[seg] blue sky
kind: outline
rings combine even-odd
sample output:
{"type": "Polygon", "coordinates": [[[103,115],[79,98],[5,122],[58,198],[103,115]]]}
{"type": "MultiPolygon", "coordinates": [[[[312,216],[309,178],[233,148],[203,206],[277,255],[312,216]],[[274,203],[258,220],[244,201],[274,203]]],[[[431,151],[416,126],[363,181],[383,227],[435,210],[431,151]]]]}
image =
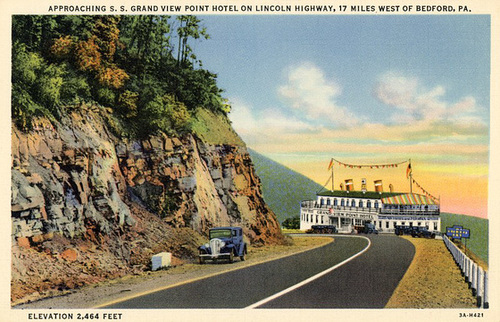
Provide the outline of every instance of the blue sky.
{"type": "Polygon", "coordinates": [[[410,158],[418,164],[422,178],[434,174],[455,176],[462,182],[465,176],[483,180],[488,177],[490,72],[490,15],[325,15],[216,15],[200,16],[212,39],[194,44],[195,51],[203,63],[203,67],[217,74],[219,83],[233,107],[230,117],[236,130],[250,147],[322,183],[325,175],[322,168],[334,157],[348,163],[395,162],[410,158]]]}
{"type": "Polygon", "coordinates": [[[489,103],[489,41],[489,16],[306,16],[302,15],[258,16],[201,16],[212,39],[199,44],[196,49],[206,68],[218,73],[220,85],[226,90],[228,97],[236,97],[250,103],[257,109],[267,106],[286,109],[285,103],[276,95],[276,89],[283,82],[287,70],[308,61],[323,72],[326,78],[335,82],[342,92],[335,98],[336,102],[357,114],[375,121],[386,122],[385,114],[379,111],[387,107],[373,98],[373,84],[383,75],[390,72],[407,77],[418,78],[423,87],[431,88],[438,85],[446,87],[445,99],[454,100],[465,94],[474,96],[478,104],[487,110],[489,103]]]}

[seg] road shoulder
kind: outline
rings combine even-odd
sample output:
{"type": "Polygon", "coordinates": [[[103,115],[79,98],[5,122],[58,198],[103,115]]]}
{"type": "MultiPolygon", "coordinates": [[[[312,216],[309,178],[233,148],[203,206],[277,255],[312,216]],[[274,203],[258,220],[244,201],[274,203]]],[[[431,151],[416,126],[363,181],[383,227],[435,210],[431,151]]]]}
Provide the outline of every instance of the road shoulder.
{"type": "Polygon", "coordinates": [[[289,256],[325,245],[335,240],[330,237],[311,237],[305,238],[298,236],[293,236],[293,245],[268,246],[256,248],[250,248],[247,258],[244,262],[237,260],[231,264],[223,263],[202,265],[190,263],[164,270],[153,272],[147,272],[141,275],[129,276],[96,285],[84,287],[64,295],[40,300],[35,302],[18,305],[12,308],[19,309],[62,308],[94,308],[103,306],[113,302],[188,283],[201,279],[217,275],[281,258],[289,256]]]}

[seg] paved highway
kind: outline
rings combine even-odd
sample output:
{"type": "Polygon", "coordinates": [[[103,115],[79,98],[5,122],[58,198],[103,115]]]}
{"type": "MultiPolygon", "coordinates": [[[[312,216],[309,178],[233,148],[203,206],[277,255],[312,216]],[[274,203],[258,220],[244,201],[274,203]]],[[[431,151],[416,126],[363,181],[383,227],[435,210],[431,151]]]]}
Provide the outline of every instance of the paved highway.
{"type": "Polygon", "coordinates": [[[268,308],[379,308],[384,307],[398,283],[406,271],[414,255],[414,249],[412,243],[393,235],[368,235],[369,239],[349,236],[335,235],[335,241],[322,247],[303,253],[233,271],[212,277],[112,304],[106,308],[245,308],[249,307],[268,308]],[[323,275],[276,298],[272,297],[322,272],[323,275]],[[363,250],[362,254],[332,270],[337,265],[363,250]],[[330,269],[328,273],[323,272],[330,269]]]}

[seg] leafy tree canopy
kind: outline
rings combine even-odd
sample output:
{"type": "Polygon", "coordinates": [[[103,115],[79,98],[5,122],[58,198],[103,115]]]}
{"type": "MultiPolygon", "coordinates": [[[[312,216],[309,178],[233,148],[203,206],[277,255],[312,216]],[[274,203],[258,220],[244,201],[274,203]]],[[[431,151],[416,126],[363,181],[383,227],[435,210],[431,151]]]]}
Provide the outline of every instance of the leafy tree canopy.
{"type": "Polygon", "coordinates": [[[163,131],[174,135],[190,131],[191,117],[199,107],[227,117],[230,107],[222,96],[223,91],[217,86],[216,75],[204,69],[192,49],[192,42],[210,38],[197,16],[180,16],[174,17],[157,15],[137,16],[32,16],[18,15],[13,17],[12,34],[13,38],[12,57],[12,116],[19,126],[29,130],[32,117],[44,115],[50,118],[57,118],[65,113],[65,108],[81,101],[94,102],[112,109],[114,117],[128,129],[125,134],[134,136],[148,135],[155,131],[163,131]]]}
{"type": "Polygon", "coordinates": [[[297,217],[293,217],[285,219],[282,224],[283,227],[289,229],[300,229],[300,218],[296,216],[297,217]]]}

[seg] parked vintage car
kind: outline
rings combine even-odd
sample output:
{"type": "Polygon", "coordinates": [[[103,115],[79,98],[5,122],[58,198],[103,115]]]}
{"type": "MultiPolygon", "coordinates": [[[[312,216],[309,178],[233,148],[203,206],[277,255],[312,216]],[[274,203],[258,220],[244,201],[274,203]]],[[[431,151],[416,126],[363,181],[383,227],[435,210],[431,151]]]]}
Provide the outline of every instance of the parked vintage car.
{"type": "Polygon", "coordinates": [[[363,233],[370,234],[378,234],[378,230],[376,228],[374,224],[370,223],[365,223],[363,230],[363,233]]]}
{"type": "Polygon", "coordinates": [[[395,227],[395,234],[398,235],[410,235],[413,230],[413,227],[409,226],[399,225],[395,227]]]}
{"type": "Polygon", "coordinates": [[[247,253],[247,245],[243,238],[242,227],[219,227],[217,228],[213,228],[209,230],[209,242],[203,245],[198,247],[199,253],[199,263],[202,264],[207,260],[217,261],[219,259],[225,259],[230,262],[234,262],[234,257],[240,257],[240,261],[244,261],[247,253]]]}
{"type": "Polygon", "coordinates": [[[435,232],[429,231],[426,227],[422,227],[418,226],[420,227],[413,227],[412,231],[411,232],[411,236],[414,237],[426,238],[430,238],[434,239],[436,235],[435,232]]]}
{"type": "Polygon", "coordinates": [[[328,234],[337,233],[337,229],[336,226],[330,225],[313,225],[312,224],[311,229],[306,230],[306,233],[323,234],[328,234]]]}

